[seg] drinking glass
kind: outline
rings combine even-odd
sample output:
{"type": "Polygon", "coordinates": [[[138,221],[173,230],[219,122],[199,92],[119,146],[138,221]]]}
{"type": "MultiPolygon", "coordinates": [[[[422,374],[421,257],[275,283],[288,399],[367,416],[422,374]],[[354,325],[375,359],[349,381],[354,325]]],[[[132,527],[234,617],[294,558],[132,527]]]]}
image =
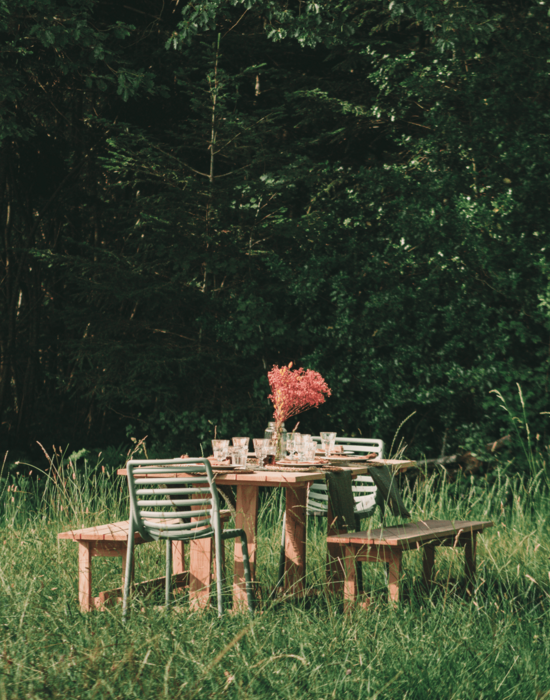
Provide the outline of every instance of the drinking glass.
{"type": "Polygon", "coordinates": [[[248,449],[250,438],[248,437],[234,437],[232,438],[233,446],[234,446],[248,449]]]}
{"type": "Polygon", "coordinates": [[[328,458],[334,447],[336,436],[337,434],[334,432],[321,432],[320,437],[321,435],[321,442],[322,448],[325,452],[325,456],[328,458]]]}
{"type": "Polygon", "coordinates": [[[294,436],[292,433],[287,435],[286,446],[286,451],[288,454],[288,459],[293,459],[294,449],[294,436]]]}
{"type": "Polygon", "coordinates": [[[301,433],[292,433],[287,436],[287,449],[289,452],[289,460],[297,460],[299,452],[301,445],[301,433]]]}
{"type": "Polygon", "coordinates": [[[213,455],[214,459],[221,462],[227,458],[229,445],[229,440],[215,439],[217,440],[212,440],[212,445],[213,455]]]}
{"type": "Polygon", "coordinates": [[[295,459],[298,461],[304,461],[304,454],[303,452],[305,443],[303,434],[297,434],[295,438],[295,459]]]}
{"type": "Polygon", "coordinates": [[[238,468],[245,468],[247,460],[247,447],[241,447],[233,446],[229,448],[229,454],[231,458],[231,464],[238,468]]]}
{"type": "Polygon", "coordinates": [[[306,461],[315,461],[316,443],[312,440],[308,441],[304,451],[306,461]]]}
{"type": "Polygon", "coordinates": [[[300,461],[310,461],[314,458],[315,444],[313,440],[311,435],[302,434],[300,452],[300,461]],[[313,456],[311,455],[313,450],[313,456]]]}
{"type": "Polygon", "coordinates": [[[267,462],[270,464],[275,464],[275,460],[277,451],[277,439],[265,439],[265,454],[267,458],[267,462]]]}
{"type": "Polygon", "coordinates": [[[266,444],[266,439],[262,438],[253,439],[253,441],[255,454],[258,460],[259,466],[262,467],[266,454],[267,445],[266,444]]]}
{"type": "Polygon", "coordinates": [[[298,448],[299,456],[299,461],[307,461],[308,459],[307,455],[310,442],[312,441],[312,436],[308,434],[301,434],[299,442],[299,450],[298,448]]]}

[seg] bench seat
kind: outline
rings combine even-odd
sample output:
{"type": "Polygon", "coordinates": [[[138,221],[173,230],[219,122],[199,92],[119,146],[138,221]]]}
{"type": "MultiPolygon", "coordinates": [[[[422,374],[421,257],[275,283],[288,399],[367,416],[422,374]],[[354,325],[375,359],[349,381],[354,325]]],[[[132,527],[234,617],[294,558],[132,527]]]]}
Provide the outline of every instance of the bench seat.
{"type": "MultiPolygon", "coordinates": [[[[73,540],[79,544],[79,568],[78,575],[79,600],[82,611],[89,611],[95,608],[101,609],[114,602],[122,599],[122,588],[100,592],[97,597],[92,597],[92,557],[122,557],[122,582],[125,575],[129,525],[129,521],[122,521],[93,527],[71,530],[57,534],[58,540],[73,540]]],[[[190,585],[190,574],[185,569],[183,541],[172,541],[174,583],[179,589],[190,585]]],[[[213,548],[205,542],[198,541],[197,552],[190,555],[200,557],[201,561],[202,579],[206,568],[210,571],[213,548]]],[[[136,584],[135,588],[144,592],[164,585],[164,577],[136,584]]],[[[198,596],[207,582],[201,580],[192,582],[198,596]]],[[[226,509],[219,513],[222,525],[230,519],[231,513],[226,509]]],[[[134,540],[135,546],[146,543],[137,531],[134,540]]]]}
{"type": "Polygon", "coordinates": [[[399,585],[401,574],[402,551],[423,549],[423,574],[425,583],[429,586],[432,576],[436,546],[460,547],[464,548],[466,577],[469,582],[473,582],[475,575],[477,534],[494,524],[490,521],[428,520],[408,523],[396,526],[360,532],[342,533],[329,536],[327,542],[341,546],[344,565],[344,605],[346,609],[357,603],[358,591],[356,569],[356,562],[384,562],[388,564],[389,572],[389,598],[396,603],[399,599],[399,585]]]}

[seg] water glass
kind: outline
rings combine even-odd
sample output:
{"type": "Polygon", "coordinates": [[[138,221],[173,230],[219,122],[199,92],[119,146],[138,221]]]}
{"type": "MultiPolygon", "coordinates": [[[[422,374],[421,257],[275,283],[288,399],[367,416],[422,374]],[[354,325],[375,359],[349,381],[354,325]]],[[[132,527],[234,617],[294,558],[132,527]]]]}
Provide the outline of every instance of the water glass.
{"type": "Polygon", "coordinates": [[[298,456],[299,461],[307,461],[308,457],[307,458],[308,447],[312,439],[312,436],[308,434],[301,434],[299,442],[299,450],[298,448],[299,458],[298,456]]]}
{"type": "Polygon", "coordinates": [[[304,461],[304,446],[306,443],[302,434],[296,434],[295,439],[295,459],[298,461],[304,461]]]}
{"type": "Polygon", "coordinates": [[[311,439],[307,444],[305,450],[304,449],[305,460],[309,462],[310,461],[315,461],[316,443],[311,439]]]}
{"type": "Polygon", "coordinates": [[[328,458],[333,450],[335,443],[336,436],[336,432],[321,432],[320,437],[321,435],[321,442],[322,448],[325,452],[325,456],[328,458]]]}
{"type": "Polygon", "coordinates": [[[232,446],[233,447],[228,447],[232,465],[238,468],[245,468],[246,466],[248,450],[247,446],[243,447],[232,446]]]}
{"type": "Polygon", "coordinates": [[[302,434],[300,442],[298,451],[299,455],[299,461],[309,461],[312,459],[311,454],[312,448],[314,456],[314,444],[311,435],[306,434],[302,434]]]}
{"type": "Polygon", "coordinates": [[[232,439],[233,445],[234,447],[238,447],[245,448],[248,452],[248,448],[250,439],[249,437],[234,437],[232,439]]]}
{"type": "Polygon", "coordinates": [[[286,450],[288,453],[288,458],[293,461],[296,457],[297,446],[297,442],[296,438],[298,434],[294,433],[290,433],[287,437],[286,446],[286,450]]]}
{"type": "Polygon", "coordinates": [[[212,445],[213,455],[214,459],[220,462],[226,459],[228,455],[229,440],[215,439],[217,440],[212,440],[212,445]]]}

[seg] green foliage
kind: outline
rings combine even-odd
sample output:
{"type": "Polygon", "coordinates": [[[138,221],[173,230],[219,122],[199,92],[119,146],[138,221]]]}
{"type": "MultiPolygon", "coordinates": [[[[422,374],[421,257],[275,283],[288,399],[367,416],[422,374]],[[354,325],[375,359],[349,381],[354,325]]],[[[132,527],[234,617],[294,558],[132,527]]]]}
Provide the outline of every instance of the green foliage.
{"type": "Polygon", "coordinates": [[[439,453],[444,433],[450,449],[498,438],[507,427],[491,389],[508,396],[521,383],[532,428],[545,444],[549,352],[548,175],[550,168],[547,77],[549,52],[547,5],[525,1],[489,3],[361,2],[280,3],[275,0],[185,3],[175,11],[157,3],[137,8],[99,7],[91,0],[73,5],[51,2],[34,15],[16,6],[3,24],[11,48],[4,59],[9,172],[2,191],[13,193],[9,234],[3,256],[9,273],[2,308],[3,436],[19,443],[54,432],[56,441],[119,441],[129,424],[131,435],[149,435],[165,451],[195,451],[214,434],[260,433],[269,417],[265,373],[274,364],[293,362],[321,371],[334,393],[323,409],[303,415],[301,426],[310,433],[329,426],[341,433],[379,436],[389,442],[395,425],[416,410],[404,433],[412,454],[439,453]],[[64,421],[50,420],[32,406],[56,406],[64,421]],[[32,180],[28,165],[42,159],[48,169],[32,180]]]}
{"type": "MultiPolygon", "coordinates": [[[[477,697],[491,698],[544,696],[550,686],[548,605],[549,507],[548,492],[530,478],[521,484],[500,474],[491,493],[480,498],[473,486],[457,502],[444,480],[432,479],[419,486],[413,503],[408,492],[404,498],[416,517],[468,517],[494,520],[495,525],[479,538],[477,557],[478,584],[470,596],[460,588],[463,572],[462,555],[449,548],[437,553],[435,584],[428,594],[421,584],[421,558],[415,551],[404,555],[403,600],[397,608],[388,605],[383,566],[363,565],[363,578],[372,602],[369,609],[343,615],[340,602],[325,592],[326,523],[308,523],[308,583],[315,592],[306,602],[262,600],[260,613],[251,621],[247,615],[228,614],[219,621],[214,611],[191,612],[186,594],[177,597],[174,609],[168,615],[155,606],[155,597],[138,600],[126,626],[121,626],[121,606],[82,615],[78,607],[78,548],[75,542],[55,540],[59,531],[117,520],[125,512],[107,474],[94,483],[97,512],[79,499],[78,490],[68,483],[69,493],[59,480],[49,499],[34,509],[19,492],[2,493],[3,512],[0,522],[0,624],[5,642],[0,688],[6,697],[184,697],[270,698],[274,696],[301,699],[385,697],[424,699],[428,694],[438,698],[477,697]],[[510,505],[502,506],[510,492],[510,505]]],[[[258,577],[267,593],[276,582],[280,536],[279,498],[274,489],[260,511],[258,550],[258,577]]],[[[163,544],[150,543],[136,549],[136,578],[153,579],[163,572],[163,544]]],[[[94,593],[120,586],[120,564],[117,558],[94,558],[94,593]]],[[[227,549],[228,576],[232,558],[227,549]]]]}

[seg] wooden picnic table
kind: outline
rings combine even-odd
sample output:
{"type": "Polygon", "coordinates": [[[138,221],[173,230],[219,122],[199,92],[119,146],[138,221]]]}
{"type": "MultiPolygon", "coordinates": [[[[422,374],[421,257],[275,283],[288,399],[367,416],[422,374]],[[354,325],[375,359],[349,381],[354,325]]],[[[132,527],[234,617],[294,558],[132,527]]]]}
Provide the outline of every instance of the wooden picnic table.
{"type": "MultiPolygon", "coordinates": [[[[294,596],[303,595],[305,587],[306,561],[306,509],[308,484],[317,480],[324,479],[326,472],[321,470],[303,471],[298,467],[295,471],[279,471],[240,469],[215,474],[215,483],[221,486],[236,486],[236,527],[244,529],[247,536],[252,579],[255,580],[259,499],[259,487],[286,488],[286,501],[285,552],[286,557],[284,590],[288,594],[294,596]]],[[[190,543],[190,598],[193,607],[202,607],[206,605],[210,596],[212,549],[211,539],[195,540],[190,543]]],[[[351,456],[345,459],[329,460],[329,464],[351,470],[353,475],[368,474],[369,467],[386,465],[397,471],[403,471],[417,462],[406,460],[368,460],[364,457],[351,456]]],[[[234,552],[235,561],[233,595],[236,608],[246,604],[244,570],[240,543],[236,542],[234,552]]],[[[127,469],[121,469],[116,473],[127,476],[127,469]]]]}

